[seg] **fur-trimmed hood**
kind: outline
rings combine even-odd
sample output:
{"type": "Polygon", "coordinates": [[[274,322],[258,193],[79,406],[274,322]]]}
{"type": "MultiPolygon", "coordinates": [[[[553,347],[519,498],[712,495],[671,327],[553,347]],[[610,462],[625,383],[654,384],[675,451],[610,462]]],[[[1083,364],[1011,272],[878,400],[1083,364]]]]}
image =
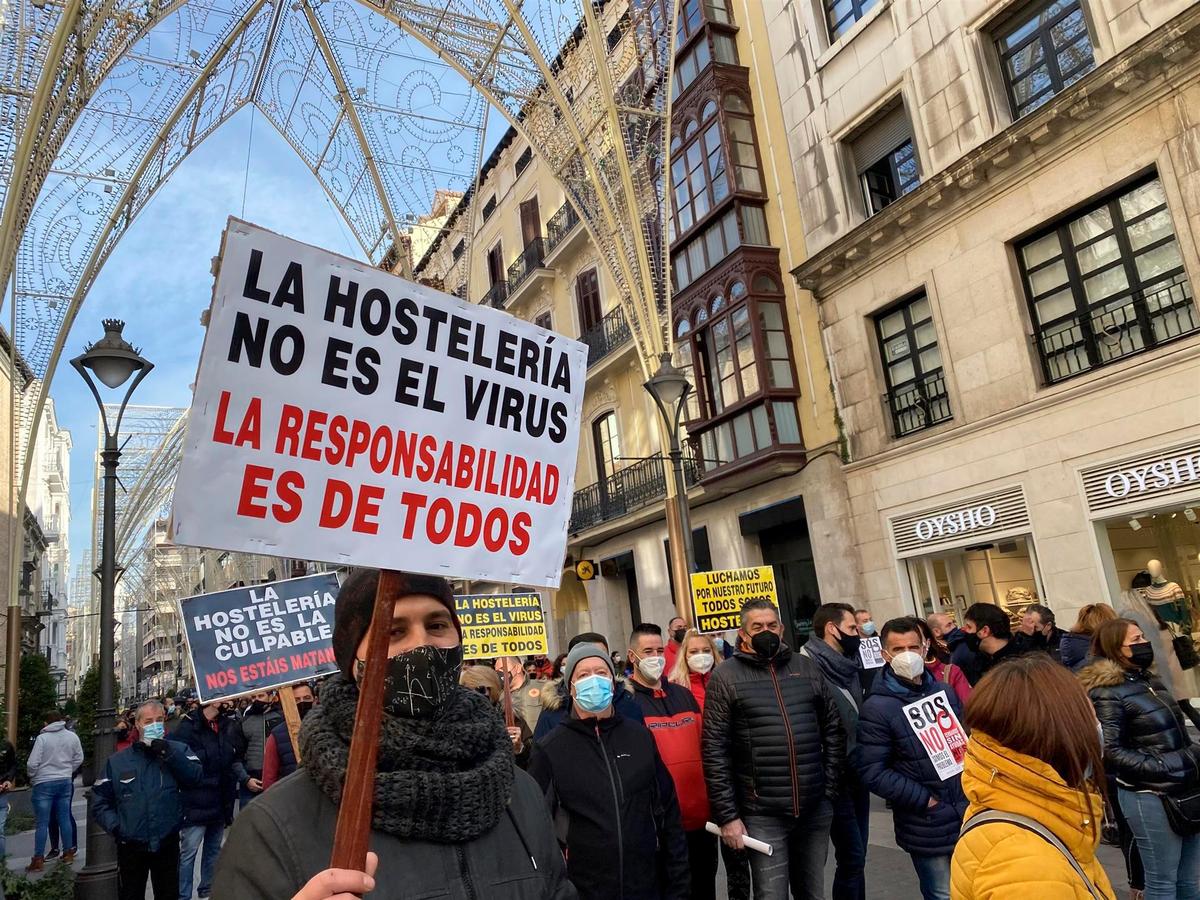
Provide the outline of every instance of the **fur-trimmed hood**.
{"type": "Polygon", "coordinates": [[[1079,671],[1078,677],[1087,692],[1099,687],[1114,687],[1124,682],[1128,674],[1133,674],[1110,659],[1096,659],[1079,671]]]}

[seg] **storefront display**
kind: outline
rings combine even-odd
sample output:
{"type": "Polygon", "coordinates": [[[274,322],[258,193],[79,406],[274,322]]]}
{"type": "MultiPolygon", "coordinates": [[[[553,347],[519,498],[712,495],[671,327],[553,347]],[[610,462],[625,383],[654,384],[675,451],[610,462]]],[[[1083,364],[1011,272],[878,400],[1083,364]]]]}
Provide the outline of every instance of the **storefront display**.
{"type": "Polygon", "coordinates": [[[958,622],[967,608],[975,602],[992,602],[1009,609],[1008,597],[1019,598],[1022,608],[1042,596],[1041,586],[1024,493],[1018,485],[937,508],[895,518],[889,523],[901,570],[901,580],[914,611],[923,616],[936,612],[951,614],[958,622]]]}

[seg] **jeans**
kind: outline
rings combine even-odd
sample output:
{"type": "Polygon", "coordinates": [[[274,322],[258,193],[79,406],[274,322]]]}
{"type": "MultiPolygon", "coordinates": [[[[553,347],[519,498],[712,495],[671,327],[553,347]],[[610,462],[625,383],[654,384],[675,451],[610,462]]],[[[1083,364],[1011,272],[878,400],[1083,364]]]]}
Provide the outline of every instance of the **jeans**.
{"type": "Polygon", "coordinates": [[[1180,836],[1170,828],[1161,797],[1155,794],[1134,792],[1118,787],[1118,800],[1134,836],[1145,870],[1145,900],[1198,900],[1200,896],[1200,835],[1180,836]]]}
{"type": "Polygon", "coordinates": [[[870,793],[861,785],[852,785],[842,789],[833,802],[833,817],[830,836],[835,852],[836,867],[832,888],[832,900],[865,900],[865,868],[869,828],[870,793]]]}
{"type": "Polygon", "coordinates": [[[201,897],[210,895],[217,858],[221,849],[224,827],[223,822],[204,825],[188,825],[183,827],[180,836],[178,878],[179,900],[193,900],[193,883],[196,856],[203,842],[203,851],[201,855],[200,878],[198,892],[201,897]]]}
{"type": "Polygon", "coordinates": [[[0,794],[0,863],[6,858],[5,829],[9,812],[9,800],[7,794],[0,794]]]}
{"type": "Polygon", "coordinates": [[[688,852],[688,859],[690,874],[690,900],[716,900],[715,883],[718,866],[718,838],[702,829],[685,832],[688,852]]]}
{"type": "Polygon", "coordinates": [[[918,877],[923,900],[951,900],[950,882],[951,874],[951,856],[926,856],[909,854],[918,877]]]}
{"type": "Polygon", "coordinates": [[[163,839],[158,850],[152,853],[144,843],[117,841],[118,887],[118,900],[145,900],[147,877],[152,883],[154,900],[173,900],[178,883],[180,843],[178,834],[173,834],[163,839]]]}
{"type": "Polygon", "coordinates": [[[722,840],[719,844],[721,855],[726,874],[727,890],[727,900],[751,900],[751,881],[748,854],[754,851],[730,849],[722,840]]]}
{"type": "MultiPolygon", "coordinates": [[[[52,852],[58,850],[61,846],[61,838],[58,820],[52,816],[49,822],[49,845],[52,852]]],[[[70,819],[73,833],[77,835],[78,833],[77,823],[73,815],[73,807],[70,815],[70,819]]],[[[74,785],[72,781],[70,800],[73,806],[74,792],[74,785]]],[[[61,849],[70,849],[70,845],[61,849]]]]}
{"type": "Polygon", "coordinates": [[[769,857],[753,851],[749,854],[755,900],[788,900],[789,885],[794,900],[822,900],[824,889],[823,878],[833,812],[831,802],[823,797],[819,804],[799,816],[744,816],[743,823],[749,836],[770,843],[774,854],[769,857]]]}
{"type": "Polygon", "coordinates": [[[44,857],[49,828],[49,822],[52,815],[56,818],[63,839],[64,849],[72,849],[76,847],[76,838],[71,815],[71,799],[73,792],[72,780],[63,778],[40,783],[33,786],[31,796],[36,822],[34,857],[44,857]]]}

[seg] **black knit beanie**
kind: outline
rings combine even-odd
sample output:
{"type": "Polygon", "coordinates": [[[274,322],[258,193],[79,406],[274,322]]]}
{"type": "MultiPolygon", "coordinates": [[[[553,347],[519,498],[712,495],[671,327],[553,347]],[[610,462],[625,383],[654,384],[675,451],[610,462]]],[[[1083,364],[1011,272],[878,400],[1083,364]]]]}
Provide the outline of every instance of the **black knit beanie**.
{"type": "MultiPolygon", "coordinates": [[[[354,665],[357,649],[368,630],[373,612],[380,572],[372,569],[359,569],[349,576],[341,586],[336,600],[334,629],[332,642],[336,660],[342,673],[350,680],[354,681],[354,665]]],[[[462,629],[455,608],[450,582],[442,577],[400,572],[401,583],[395,599],[416,595],[430,596],[442,603],[450,612],[453,623],[461,639],[462,629]]]]}

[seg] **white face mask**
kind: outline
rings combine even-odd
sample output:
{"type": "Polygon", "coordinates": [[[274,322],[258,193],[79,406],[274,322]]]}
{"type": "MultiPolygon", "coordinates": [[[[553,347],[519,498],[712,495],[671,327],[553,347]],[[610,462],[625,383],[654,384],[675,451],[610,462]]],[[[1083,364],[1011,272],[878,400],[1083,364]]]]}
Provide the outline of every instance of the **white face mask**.
{"type": "Polygon", "coordinates": [[[714,662],[714,658],[712,654],[707,652],[690,655],[685,659],[690,670],[700,674],[704,674],[708,672],[713,668],[714,662]]]}
{"type": "Polygon", "coordinates": [[[921,654],[907,649],[895,655],[890,662],[891,668],[897,676],[911,680],[919,678],[925,667],[924,661],[921,654]]]}
{"type": "Polygon", "coordinates": [[[665,656],[648,656],[638,660],[638,668],[641,674],[649,681],[657,681],[661,676],[665,667],[665,656]]]}

